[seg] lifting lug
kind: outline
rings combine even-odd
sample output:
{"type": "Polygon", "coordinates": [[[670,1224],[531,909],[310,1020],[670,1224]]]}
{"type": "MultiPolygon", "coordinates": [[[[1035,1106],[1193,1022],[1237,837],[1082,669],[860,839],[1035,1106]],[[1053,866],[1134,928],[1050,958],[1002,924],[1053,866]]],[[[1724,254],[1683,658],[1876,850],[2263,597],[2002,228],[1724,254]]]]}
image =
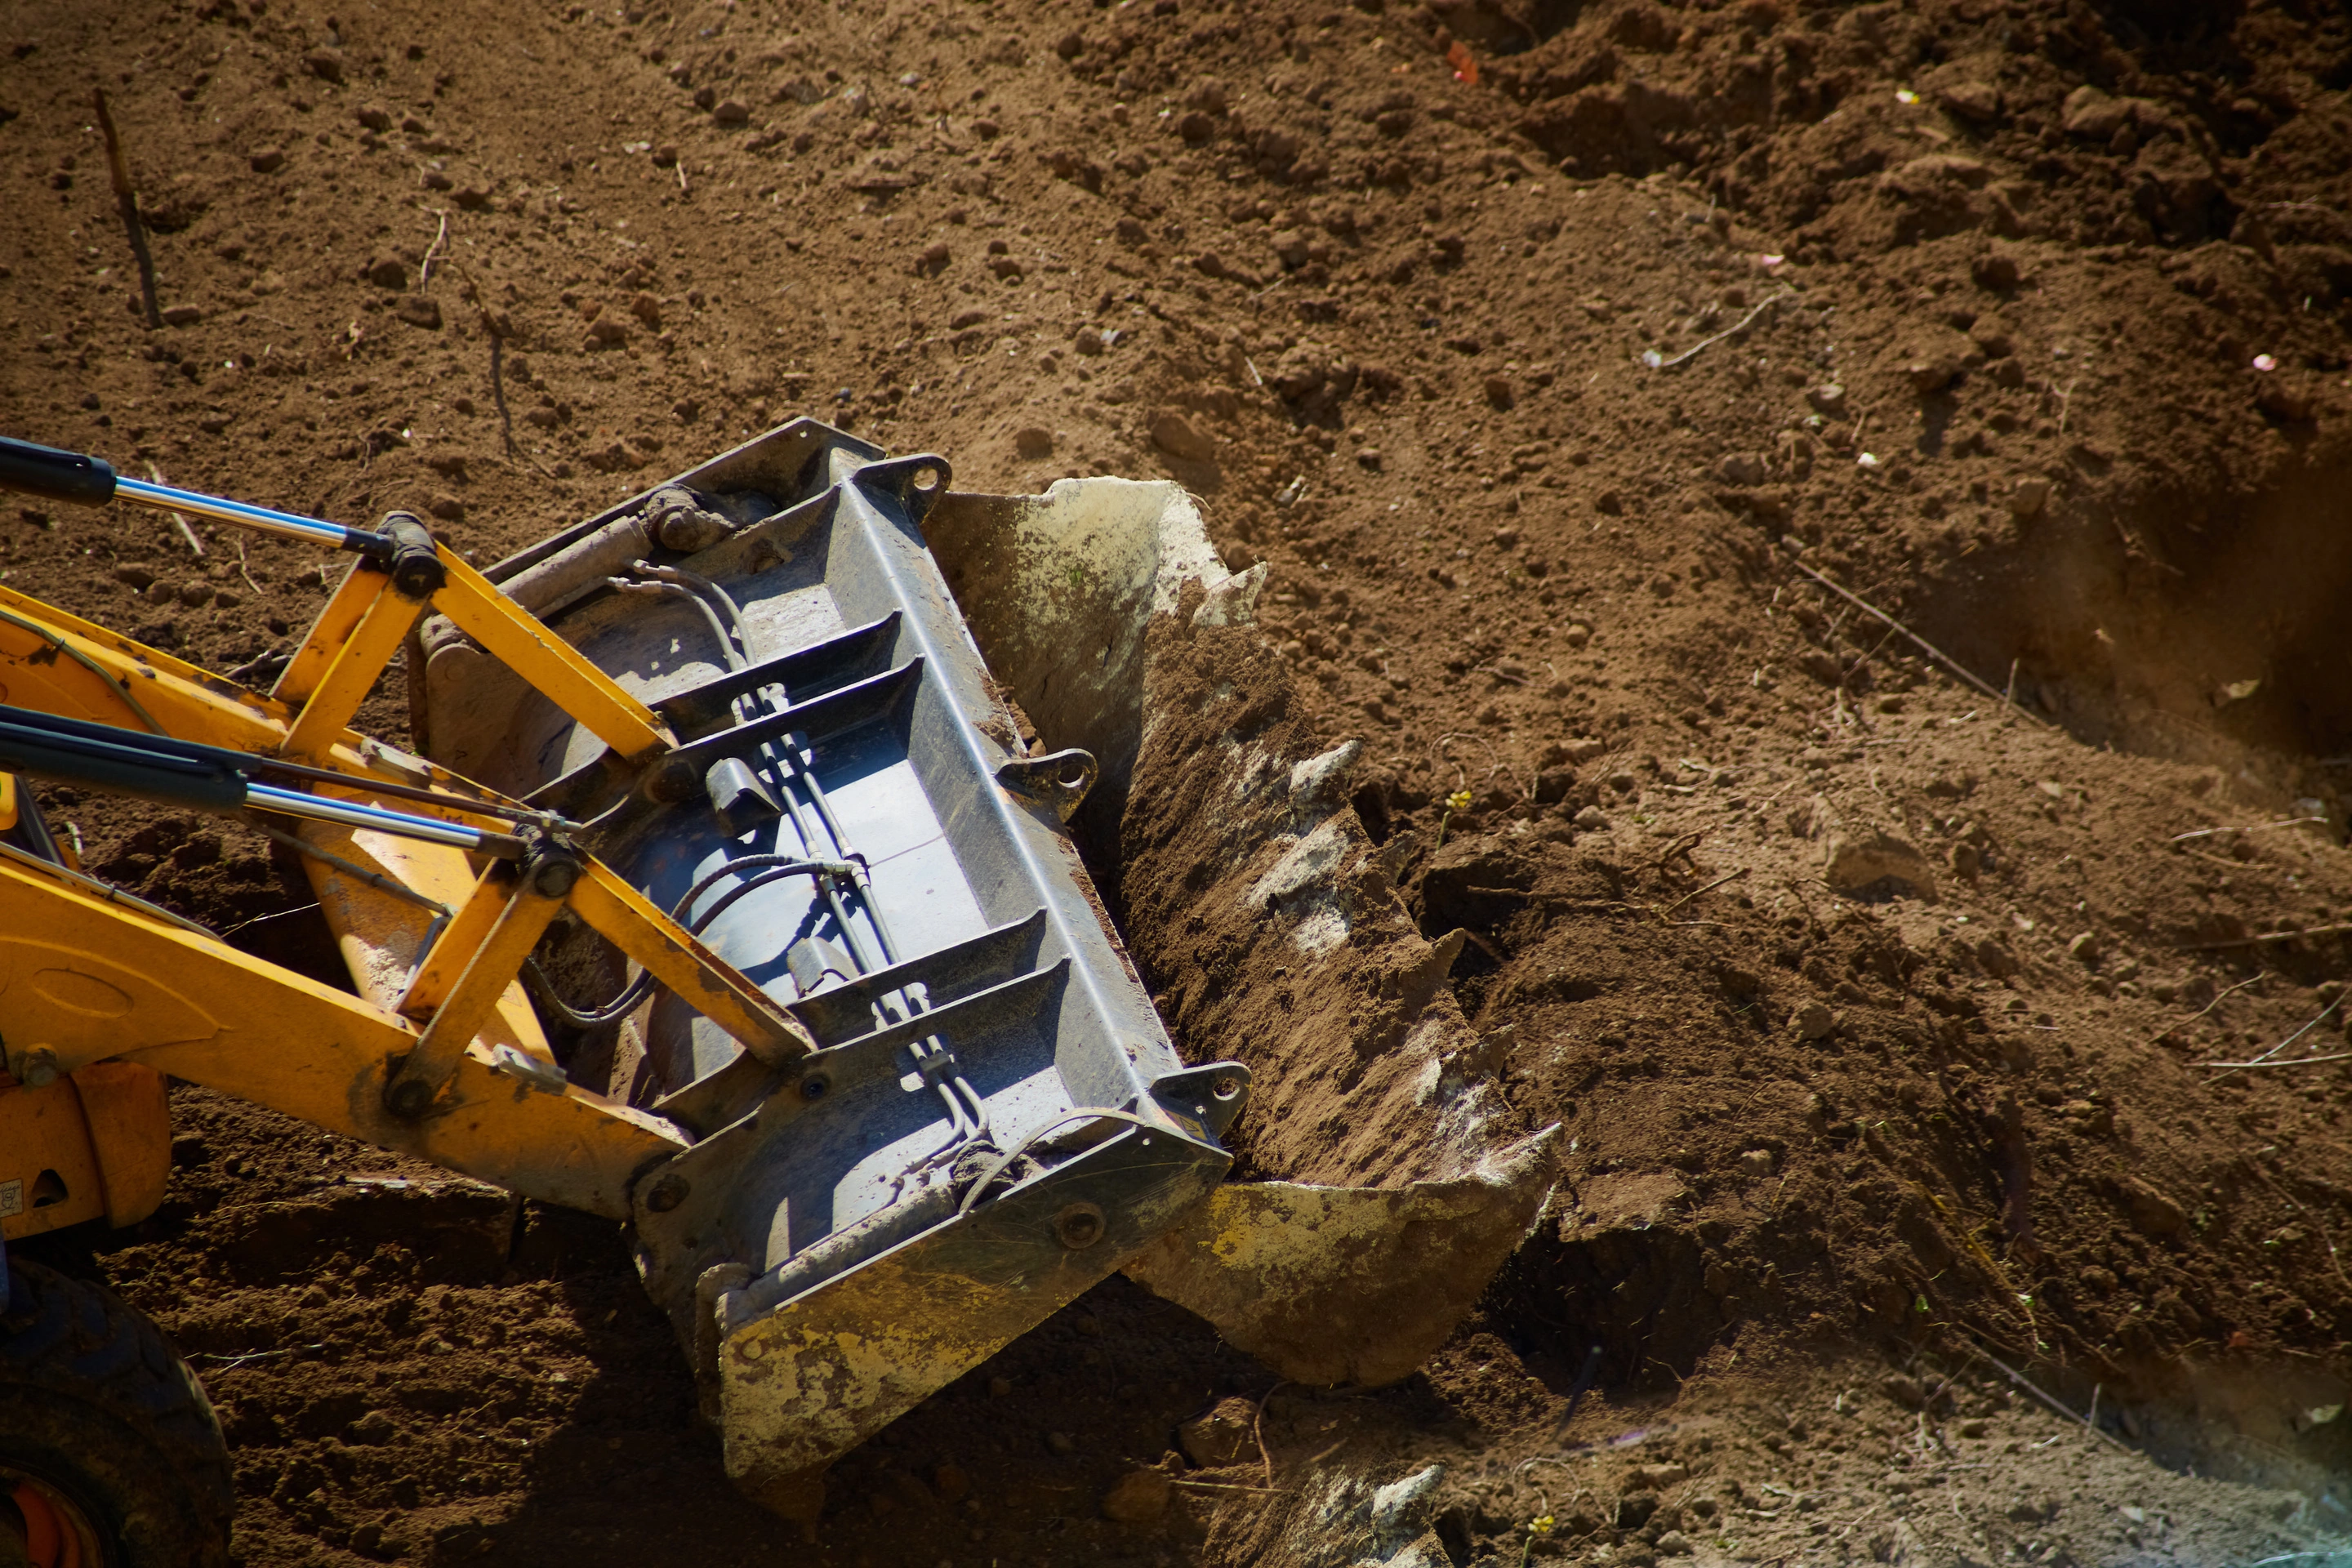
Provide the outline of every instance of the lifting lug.
{"type": "Polygon", "coordinates": [[[1073,747],[1033,757],[1014,758],[998,767],[993,776],[998,784],[1019,801],[1054,810],[1060,821],[1067,822],[1083,803],[1098,775],[1099,766],[1092,752],[1073,747]]]}

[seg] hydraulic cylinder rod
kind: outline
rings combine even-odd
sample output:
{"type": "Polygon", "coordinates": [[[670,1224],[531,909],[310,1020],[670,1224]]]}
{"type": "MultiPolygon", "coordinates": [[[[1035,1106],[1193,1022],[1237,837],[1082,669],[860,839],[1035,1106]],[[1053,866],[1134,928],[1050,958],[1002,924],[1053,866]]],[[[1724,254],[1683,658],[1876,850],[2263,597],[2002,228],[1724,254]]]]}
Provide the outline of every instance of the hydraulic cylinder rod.
{"type": "Polygon", "coordinates": [[[68,504],[100,507],[117,498],[157,510],[176,510],[222,522],[372,555],[390,553],[394,542],[383,534],[120,475],[102,458],[0,436],[0,487],[68,504]]]}
{"type": "MultiPolygon", "coordinates": [[[[437,818],[251,781],[245,774],[278,766],[272,759],[0,705],[0,768],[210,811],[261,810],[383,831],[510,859],[520,853],[520,840],[511,835],[437,818]]],[[[371,787],[371,780],[355,777],[338,781],[362,792],[371,787]]],[[[453,799],[451,805],[468,810],[471,804],[453,799]]]]}

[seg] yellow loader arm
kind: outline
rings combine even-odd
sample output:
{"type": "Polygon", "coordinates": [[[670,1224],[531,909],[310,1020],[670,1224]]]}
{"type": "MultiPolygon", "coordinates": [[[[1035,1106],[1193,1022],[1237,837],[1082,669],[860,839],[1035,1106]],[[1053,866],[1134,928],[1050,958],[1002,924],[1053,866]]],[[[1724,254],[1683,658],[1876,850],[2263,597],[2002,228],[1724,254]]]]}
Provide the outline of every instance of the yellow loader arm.
{"type": "MultiPolygon", "coordinates": [[[[0,1238],[16,1238],[96,1216],[131,1224],[160,1203],[170,1149],[160,1074],[171,1073],[532,1196],[623,1219],[632,1181],[691,1142],[675,1123],[566,1083],[517,977],[531,949],[558,912],[569,910],[762,1061],[789,1060],[813,1048],[806,1032],[766,994],[565,836],[562,823],[348,729],[349,720],[422,616],[437,611],[625,758],[643,764],[675,744],[659,719],[400,512],[368,533],[121,479],[115,494],[352,548],[360,557],[267,696],[25,595],[0,587],[0,688],[21,716],[14,763],[108,786],[119,750],[159,749],[183,760],[214,747],[252,775],[240,805],[308,819],[287,822],[362,990],[355,997],[241,952],[213,934],[80,873],[11,778],[0,805],[0,1238]],[[94,731],[131,731],[109,748],[94,731]],[[42,731],[32,713],[67,721],[42,731]]],[[[0,478],[22,482],[26,462],[64,471],[43,493],[92,500],[84,458],[0,441],[0,478]]]]}

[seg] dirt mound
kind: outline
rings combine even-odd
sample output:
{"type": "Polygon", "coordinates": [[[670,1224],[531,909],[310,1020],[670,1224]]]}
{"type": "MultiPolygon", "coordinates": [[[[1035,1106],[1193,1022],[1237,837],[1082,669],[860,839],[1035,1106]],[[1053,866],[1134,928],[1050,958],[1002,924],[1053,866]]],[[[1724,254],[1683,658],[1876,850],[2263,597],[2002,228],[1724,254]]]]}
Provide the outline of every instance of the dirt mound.
{"type": "MultiPolygon", "coordinates": [[[[0,26],[0,152],[14,194],[0,426],[201,486],[352,520],[410,504],[485,562],[803,406],[893,447],[942,450],[974,489],[1024,489],[1073,471],[1172,475],[1197,493],[1229,565],[1268,564],[1262,643],[1223,633],[1098,869],[1186,1048],[1261,1064],[1244,1157],[1267,1175],[1379,1171],[1391,1152],[1349,1107],[1433,1011],[1467,1038],[1439,1080],[1574,1140],[1558,1199],[1486,1307],[1423,1381],[1277,1430],[1285,1467],[1343,1441],[1342,1463],[1399,1466],[1465,1433],[1532,1459],[1583,1384],[1583,1422],[1823,1339],[1990,1351],[2137,1397],[2271,1356],[2341,1374],[2352,1205],[2342,1083],[2346,690],[2330,615],[2346,580],[2348,40],[2332,21],[2279,6],[1734,4],[1148,5],[786,11],[758,3],[344,14],[242,0],[16,6],[0,26]],[[1220,859],[1207,756],[1229,734],[1289,766],[1357,740],[1344,873],[1406,910],[1352,932],[1325,991],[1285,993],[1282,955],[1311,914],[1244,900],[1266,872],[1220,859]],[[104,79],[152,220],[168,329],[142,330],[87,101],[104,79]]],[[[644,1531],[716,1554],[772,1538],[720,1483],[683,1373],[610,1234],[459,1191],[315,1178],[431,1176],[188,1092],[174,1206],[101,1261],[202,1356],[240,1447],[247,1561],[589,1562],[644,1531]]],[[[1256,1473],[1177,1468],[1156,1525],[1095,1518],[1119,1476],[1178,1448],[1178,1425],[1268,1381],[1185,1319],[1117,1282],[906,1420],[847,1466],[824,1543],[841,1561],[1243,1559],[1280,1537],[1256,1473]]],[[[167,521],[21,507],[0,534],[7,582],[223,669],[287,646],[324,600],[314,553],[212,533],[198,557],[167,521]]],[[[96,865],[302,968],[333,962],[292,912],[308,896],[258,840],[58,795],[96,865]]],[[[1533,1539],[1522,1486],[1439,1532],[1456,1558],[1533,1539]]],[[[2273,1388],[2275,1447],[2317,1460],[2341,1422],[2296,1427],[2273,1388]]],[[[387,689],[362,722],[397,736],[402,700],[387,689]]],[[[1661,1548],[1611,1516],[1617,1552],[1661,1548]]]]}

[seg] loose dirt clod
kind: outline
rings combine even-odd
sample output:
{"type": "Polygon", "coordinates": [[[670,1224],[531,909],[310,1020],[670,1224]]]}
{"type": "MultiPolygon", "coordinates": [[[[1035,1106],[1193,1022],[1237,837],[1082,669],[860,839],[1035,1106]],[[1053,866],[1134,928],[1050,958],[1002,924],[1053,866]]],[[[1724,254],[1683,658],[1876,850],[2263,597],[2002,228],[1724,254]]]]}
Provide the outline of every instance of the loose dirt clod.
{"type": "Polygon", "coordinates": [[[1196,1468],[1208,1468],[1254,1462],[1258,1452],[1255,1431],[1258,1407],[1255,1401],[1236,1397],[1221,1401],[1213,1409],[1178,1426],[1177,1435],[1185,1456],[1196,1468]]]}
{"type": "Polygon", "coordinates": [[[1122,1523],[1139,1524],[1158,1520],[1167,1510],[1174,1489],[1168,1476],[1159,1469],[1140,1469],[1129,1472],[1102,1498],[1101,1507],[1104,1517],[1122,1523]]]}

